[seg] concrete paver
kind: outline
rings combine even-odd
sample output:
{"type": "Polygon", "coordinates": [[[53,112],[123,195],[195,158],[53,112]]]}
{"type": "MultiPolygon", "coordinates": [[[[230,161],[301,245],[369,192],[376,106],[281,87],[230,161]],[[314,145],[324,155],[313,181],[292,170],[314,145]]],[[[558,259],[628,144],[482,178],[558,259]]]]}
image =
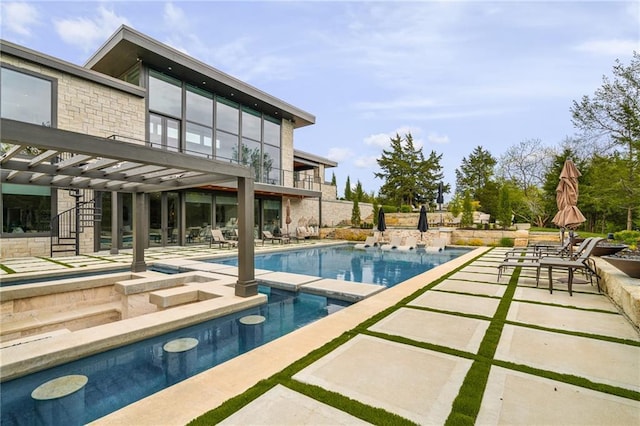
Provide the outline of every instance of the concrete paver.
{"type": "Polygon", "coordinates": [[[319,386],[376,407],[381,408],[421,424],[443,424],[448,416],[451,405],[471,364],[469,360],[363,335],[359,335],[295,375],[294,379],[319,386]]]}
{"type": "Polygon", "coordinates": [[[551,294],[547,289],[539,288],[526,288],[520,287],[515,290],[514,300],[525,301],[530,301],[583,308],[584,309],[595,309],[608,311],[617,313],[618,311],[608,298],[601,294],[595,294],[575,293],[571,297],[568,292],[558,292],[551,294]]]}
{"type": "Polygon", "coordinates": [[[493,316],[501,299],[448,293],[430,291],[420,296],[408,304],[411,306],[417,306],[441,310],[471,314],[481,315],[489,317],[493,316]]]}
{"type": "Polygon", "coordinates": [[[640,425],[640,402],[548,379],[494,366],[491,371],[476,424],[481,425],[615,425],[640,425]]]}
{"type": "Polygon", "coordinates": [[[467,293],[490,296],[502,297],[507,287],[497,284],[493,284],[447,279],[435,286],[434,289],[444,291],[467,293]]]}

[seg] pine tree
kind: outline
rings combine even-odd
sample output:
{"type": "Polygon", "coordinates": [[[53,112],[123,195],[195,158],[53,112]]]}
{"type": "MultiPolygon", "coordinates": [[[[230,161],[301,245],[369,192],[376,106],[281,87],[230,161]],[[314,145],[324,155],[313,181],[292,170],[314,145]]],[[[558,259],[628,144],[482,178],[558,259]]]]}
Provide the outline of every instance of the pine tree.
{"type": "Polygon", "coordinates": [[[354,197],[354,199],[356,199],[359,201],[364,201],[365,195],[365,194],[363,190],[361,182],[358,179],[356,186],[354,197]]]}
{"type": "Polygon", "coordinates": [[[359,227],[361,222],[359,204],[357,197],[353,201],[353,205],[352,214],[351,218],[352,226],[359,227]]]}
{"type": "Polygon", "coordinates": [[[460,224],[462,228],[472,227],[473,223],[473,210],[471,196],[469,191],[465,191],[463,202],[463,209],[462,216],[460,224]]]}
{"type": "Polygon", "coordinates": [[[336,179],[335,172],[332,173],[331,185],[333,186],[337,186],[337,183],[336,179]]]}
{"type": "Polygon", "coordinates": [[[352,193],[350,181],[350,177],[348,175],[347,178],[344,191],[344,199],[348,201],[352,200],[352,193]]]}

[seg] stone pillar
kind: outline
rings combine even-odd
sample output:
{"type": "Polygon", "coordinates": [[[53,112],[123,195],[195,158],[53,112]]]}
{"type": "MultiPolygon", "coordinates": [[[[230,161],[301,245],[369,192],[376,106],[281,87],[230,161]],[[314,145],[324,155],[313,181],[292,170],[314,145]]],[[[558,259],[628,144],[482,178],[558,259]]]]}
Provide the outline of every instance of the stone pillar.
{"type": "Polygon", "coordinates": [[[133,259],[131,268],[132,272],[141,272],[146,271],[147,266],[144,260],[144,252],[146,239],[145,236],[145,220],[146,216],[145,201],[145,193],[134,193],[133,212],[133,219],[134,223],[133,236],[133,259]]]}
{"type": "Polygon", "coordinates": [[[252,296],[258,294],[258,287],[255,277],[254,250],[254,236],[253,232],[254,224],[254,182],[252,178],[238,178],[238,209],[239,225],[238,229],[239,233],[238,240],[238,280],[235,287],[235,295],[242,297],[252,296]]]}
{"type": "Polygon", "coordinates": [[[118,209],[118,193],[114,191],[111,194],[111,245],[110,254],[119,254],[118,241],[119,230],[118,217],[119,216],[118,209]]]}

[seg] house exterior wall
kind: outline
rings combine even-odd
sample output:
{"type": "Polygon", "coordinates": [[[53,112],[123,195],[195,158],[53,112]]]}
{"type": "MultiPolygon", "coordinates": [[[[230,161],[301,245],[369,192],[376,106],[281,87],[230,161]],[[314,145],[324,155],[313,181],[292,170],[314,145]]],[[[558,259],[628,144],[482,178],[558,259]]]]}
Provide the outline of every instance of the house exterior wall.
{"type": "Polygon", "coordinates": [[[283,180],[282,185],[286,187],[293,187],[294,185],[293,160],[294,156],[293,123],[287,120],[281,120],[281,148],[282,162],[283,180]]]}
{"type": "MultiPolygon", "coordinates": [[[[1,62],[42,75],[57,79],[57,128],[70,131],[101,137],[117,135],[126,137],[128,142],[132,140],[144,145],[146,116],[145,99],[119,90],[73,76],[54,69],[19,58],[4,54],[0,58],[1,62]]],[[[3,238],[0,250],[1,258],[28,256],[48,256],[50,252],[50,237],[19,237],[17,238],[3,238]]],[[[94,252],[94,228],[86,228],[80,237],[80,253],[94,252]]],[[[60,213],[75,206],[75,199],[65,190],[57,190],[57,212],[60,213]]],[[[85,191],[86,201],[93,197],[92,191],[85,191]]]]}

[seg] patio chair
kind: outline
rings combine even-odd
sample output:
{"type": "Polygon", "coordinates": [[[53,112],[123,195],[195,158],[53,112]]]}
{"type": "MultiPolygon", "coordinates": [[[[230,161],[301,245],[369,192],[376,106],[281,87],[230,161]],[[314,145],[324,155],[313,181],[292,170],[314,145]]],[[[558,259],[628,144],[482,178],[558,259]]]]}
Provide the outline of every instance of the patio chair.
{"type": "Polygon", "coordinates": [[[601,291],[599,283],[600,278],[597,272],[594,260],[590,257],[592,252],[599,242],[605,239],[599,237],[586,239],[581,245],[577,253],[577,257],[571,259],[567,258],[553,257],[542,257],[540,260],[540,268],[548,268],[549,288],[551,294],[553,291],[553,280],[552,273],[553,269],[563,269],[568,271],[568,290],[571,297],[572,295],[572,287],[574,279],[574,272],[580,270],[585,273],[591,285],[593,285],[593,277],[596,276],[596,282],[599,292],[601,291]]]}
{"type": "Polygon", "coordinates": [[[388,250],[397,249],[397,247],[402,245],[402,238],[398,236],[394,236],[390,238],[390,242],[387,244],[383,244],[381,247],[382,250],[388,250]]]}
{"type": "Polygon", "coordinates": [[[263,239],[262,238],[263,246],[265,241],[271,241],[273,245],[274,241],[279,241],[282,245],[282,243],[286,243],[290,241],[289,237],[283,236],[275,236],[269,231],[262,231],[263,239]]]}
{"type": "Polygon", "coordinates": [[[425,247],[425,251],[434,253],[443,251],[445,249],[446,245],[446,240],[443,238],[433,238],[430,243],[426,246],[425,247]]]}
{"type": "Polygon", "coordinates": [[[377,242],[376,238],[373,236],[367,236],[365,242],[363,243],[358,243],[354,245],[355,250],[356,249],[362,249],[371,248],[376,246],[377,242]]]}
{"type": "Polygon", "coordinates": [[[221,248],[227,246],[229,248],[233,247],[237,247],[238,241],[226,240],[221,230],[217,229],[211,229],[210,234],[211,232],[211,238],[209,242],[209,246],[211,249],[212,244],[217,244],[221,248]]]}
{"type": "Polygon", "coordinates": [[[396,248],[400,251],[407,251],[414,250],[416,247],[417,241],[415,237],[407,237],[405,240],[404,244],[401,245],[396,248]]]}

